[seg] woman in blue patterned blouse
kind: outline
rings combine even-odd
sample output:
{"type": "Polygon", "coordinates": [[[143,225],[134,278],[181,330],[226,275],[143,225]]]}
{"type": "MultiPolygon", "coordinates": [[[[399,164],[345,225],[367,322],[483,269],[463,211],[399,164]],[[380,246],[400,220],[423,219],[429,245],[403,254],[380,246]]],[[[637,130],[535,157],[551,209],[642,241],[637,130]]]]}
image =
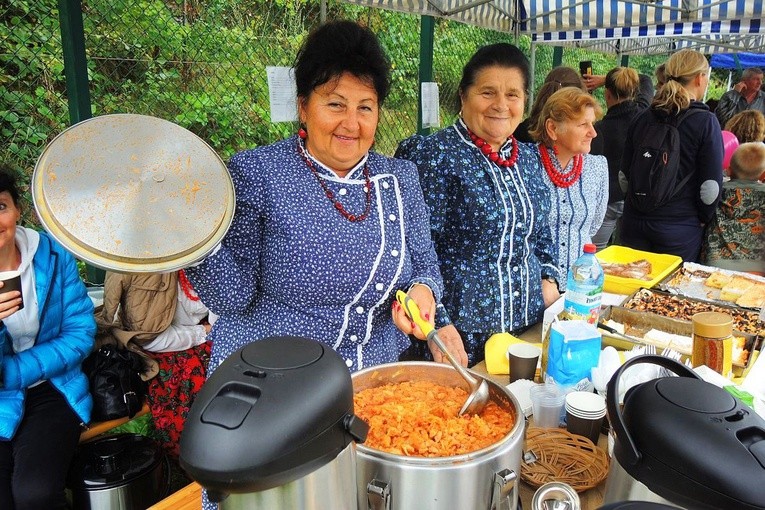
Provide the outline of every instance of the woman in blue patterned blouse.
{"type": "Polygon", "coordinates": [[[382,103],[389,90],[389,62],[373,33],[351,21],[339,21],[324,24],[306,38],[297,56],[295,70],[299,116],[302,127],[299,134],[274,144],[236,154],[228,164],[236,189],[237,204],[232,226],[218,249],[201,264],[186,271],[203,302],[219,317],[209,335],[213,342],[209,373],[244,344],[271,336],[296,335],[318,340],[338,351],[352,372],[376,364],[398,361],[399,353],[410,345],[408,334],[422,335],[397,306],[392,309],[396,289],[406,289],[432,323],[442,292],[442,282],[429,233],[428,212],[413,164],[371,152],[382,103]]]}
{"type": "Polygon", "coordinates": [[[541,320],[544,309],[558,298],[557,248],[551,237],[547,216],[550,206],[536,149],[532,145],[517,143],[512,135],[522,118],[529,80],[528,60],[514,45],[501,43],[480,48],[465,66],[459,88],[461,115],[454,125],[427,137],[412,137],[401,143],[396,155],[414,161],[418,167],[425,197],[431,212],[431,231],[438,255],[445,288],[442,308],[438,308],[436,322],[441,338],[463,338],[471,365],[484,360],[484,345],[489,336],[498,332],[519,332],[541,320]]]}
{"type": "Polygon", "coordinates": [[[573,87],[566,87],[552,94],[546,102],[536,124],[529,133],[539,142],[538,148],[544,168],[544,181],[552,198],[552,211],[549,218],[553,238],[558,247],[558,266],[562,277],[561,288],[565,288],[566,275],[571,265],[582,253],[584,244],[591,243],[592,236],[597,233],[603,221],[607,209],[609,185],[608,165],[605,156],[590,155],[591,143],[597,135],[593,124],[602,111],[598,103],[590,94],[573,87]]]}

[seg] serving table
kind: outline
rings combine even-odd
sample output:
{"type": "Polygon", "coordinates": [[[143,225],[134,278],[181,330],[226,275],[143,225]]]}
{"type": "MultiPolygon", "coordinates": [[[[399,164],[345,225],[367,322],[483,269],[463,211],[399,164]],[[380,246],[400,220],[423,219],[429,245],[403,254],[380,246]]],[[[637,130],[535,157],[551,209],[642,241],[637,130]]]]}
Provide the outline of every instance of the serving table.
{"type": "MultiPolygon", "coordinates": [[[[595,510],[601,506],[603,501],[605,490],[605,480],[597,486],[579,494],[581,502],[581,510],[595,510]]],[[[509,375],[499,375],[489,374],[486,369],[485,360],[472,367],[473,371],[501,385],[509,385],[509,375]]],[[[532,498],[536,490],[534,487],[524,482],[520,481],[520,493],[523,509],[528,510],[532,508],[531,504],[532,498]]],[[[533,343],[541,343],[542,324],[540,323],[533,326],[518,337],[523,340],[533,343]]],[[[607,451],[607,436],[601,434],[598,444],[599,447],[607,451]]],[[[533,426],[533,415],[527,423],[527,431],[529,426],[533,426]]]]}
{"type": "MultiPolygon", "coordinates": [[[[201,487],[196,483],[192,483],[149,508],[149,510],[163,510],[198,509],[201,496],[201,487]]],[[[605,481],[597,486],[579,494],[581,501],[581,510],[595,510],[602,505],[604,495],[605,481]]],[[[531,501],[536,488],[519,480],[520,496],[524,510],[531,510],[531,501]]],[[[495,375],[487,373],[485,362],[481,362],[471,369],[477,373],[488,378],[497,383],[503,385],[509,384],[509,375],[495,375]]],[[[518,337],[522,339],[534,343],[541,342],[541,324],[537,324],[518,337]]],[[[599,442],[599,447],[606,449],[607,441],[606,436],[601,435],[599,442]]],[[[528,425],[533,424],[533,420],[528,425]]]]}

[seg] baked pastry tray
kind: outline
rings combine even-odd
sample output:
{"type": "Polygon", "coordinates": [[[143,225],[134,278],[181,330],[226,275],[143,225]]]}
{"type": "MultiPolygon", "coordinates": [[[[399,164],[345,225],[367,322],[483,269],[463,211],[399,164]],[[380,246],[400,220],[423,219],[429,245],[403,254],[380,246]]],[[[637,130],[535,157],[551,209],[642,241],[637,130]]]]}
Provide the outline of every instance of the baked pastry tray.
{"type": "MultiPolygon", "coordinates": [[[[710,286],[706,284],[710,277],[717,275],[731,278],[736,277],[752,281],[758,286],[765,286],[765,277],[708,266],[690,262],[685,262],[674,271],[658,282],[655,288],[671,293],[727,306],[742,306],[732,301],[721,298],[722,289],[710,286]]],[[[765,300],[757,306],[746,306],[742,307],[757,310],[765,304],[765,300]]]]}
{"type": "MultiPolygon", "coordinates": [[[[746,308],[714,303],[685,296],[681,296],[655,289],[640,289],[631,295],[619,306],[612,306],[601,315],[601,322],[610,320],[625,324],[627,335],[640,337],[648,330],[655,329],[692,338],[692,325],[691,318],[694,313],[705,311],[716,311],[730,314],[734,320],[734,337],[744,338],[743,345],[738,346],[749,353],[760,348],[765,332],[765,322],[759,320],[758,312],[746,308]]],[[[618,348],[629,348],[627,339],[603,332],[604,343],[613,345],[618,348]]],[[[734,365],[746,368],[752,356],[747,355],[736,361],[734,359],[734,365]]]]}

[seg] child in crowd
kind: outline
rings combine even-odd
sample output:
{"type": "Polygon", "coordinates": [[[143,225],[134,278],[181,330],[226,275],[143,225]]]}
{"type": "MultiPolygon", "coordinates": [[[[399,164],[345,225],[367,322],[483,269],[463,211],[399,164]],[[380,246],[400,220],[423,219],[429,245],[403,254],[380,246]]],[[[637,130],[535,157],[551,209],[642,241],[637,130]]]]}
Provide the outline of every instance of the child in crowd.
{"type": "Polygon", "coordinates": [[[738,146],[731,159],[730,168],[732,176],[731,180],[723,185],[723,194],[714,219],[708,224],[704,246],[704,255],[706,264],[726,269],[762,274],[765,269],[765,218],[763,214],[765,207],[765,183],[757,182],[765,170],[765,144],[758,142],[749,142],[738,146]]]}
{"type": "Polygon", "coordinates": [[[726,124],[724,129],[733,133],[741,144],[749,142],[761,142],[765,141],[765,115],[757,110],[745,110],[733,116],[726,124]]]}

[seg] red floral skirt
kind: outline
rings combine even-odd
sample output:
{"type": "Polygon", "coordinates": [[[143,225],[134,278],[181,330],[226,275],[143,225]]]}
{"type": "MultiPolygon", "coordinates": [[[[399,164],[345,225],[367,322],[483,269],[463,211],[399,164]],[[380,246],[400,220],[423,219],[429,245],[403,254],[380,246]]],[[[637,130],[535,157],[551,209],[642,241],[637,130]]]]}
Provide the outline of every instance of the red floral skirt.
{"type": "Polygon", "coordinates": [[[179,455],[179,439],[190,408],[196,395],[206,380],[206,372],[210,357],[211,342],[206,342],[198,346],[183,351],[162,353],[148,353],[159,363],[159,374],[149,381],[148,400],[151,411],[153,427],[152,436],[167,454],[177,459],[179,455]]]}

